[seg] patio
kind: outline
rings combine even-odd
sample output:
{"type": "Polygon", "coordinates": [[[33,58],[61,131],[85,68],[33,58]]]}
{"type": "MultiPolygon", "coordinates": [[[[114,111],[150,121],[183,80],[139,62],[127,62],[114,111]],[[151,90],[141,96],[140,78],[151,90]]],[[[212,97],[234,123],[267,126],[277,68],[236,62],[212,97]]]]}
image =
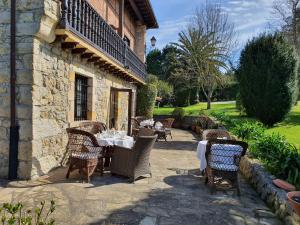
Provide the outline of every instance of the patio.
{"type": "Polygon", "coordinates": [[[29,182],[10,182],[6,188],[0,186],[0,202],[24,202],[27,206],[39,204],[42,200],[55,200],[57,207],[54,214],[57,224],[110,224],[173,225],[177,224],[188,225],[203,224],[207,225],[212,224],[234,224],[245,225],[270,224],[274,225],[282,224],[259,197],[253,189],[242,179],[241,184],[241,198],[236,197],[235,192],[226,190],[220,191],[213,195],[210,194],[209,188],[204,185],[204,180],[199,171],[199,162],[196,156],[197,139],[190,132],[181,130],[173,130],[173,140],[168,142],[158,142],[151,154],[151,161],[153,177],[139,180],[134,184],[129,184],[125,178],[113,177],[108,174],[102,177],[94,175],[90,184],[78,182],[77,173],[73,172],[73,178],[69,180],[64,179],[66,168],[54,171],[56,179],[52,180],[52,175],[44,180],[29,182]]]}

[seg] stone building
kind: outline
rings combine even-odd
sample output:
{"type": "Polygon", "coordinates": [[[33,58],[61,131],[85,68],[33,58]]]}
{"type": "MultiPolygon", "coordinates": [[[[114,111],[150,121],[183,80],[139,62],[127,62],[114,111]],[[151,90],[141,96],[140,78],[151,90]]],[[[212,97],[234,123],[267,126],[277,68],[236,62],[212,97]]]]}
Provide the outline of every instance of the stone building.
{"type": "Polygon", "coordinates": [[[145,84],[146,73],[145,64],[145,43],[146,29],[157,28],[157,22],[149,0],[16,0],[16,22],[11,21],[13,9],[10,0],[0,0],[0,140],[0,177],[7,177],[13,168],[10,164],[17,165],[17,174],[19,178],[32,178],[45,174],[62,163],[65,153],[65,148],[67,141],[66,128],[77,126],[82,120],[94,120],[103,122],[109,126],[114,126],[119,129],[130,129],[130,116],[134,115],[135,107],[135,94],[138,87],[145,84]],[[19,129],[19,137],[12,135],[11,128],[14,118],[19,129]],[[12,52],[13,52],[12,37],[16,40],[15,70],[12,52]],[[12,71],[16,71],[15,92],[13,87],[12,71]],[[17,154],[14,159],[12,152],[13,146],[17,146],[17,154]],[[15,38],[10,27],[15,25],[16,33],[15,38]],[[13,113],[15,104],[15,118],[13,113]]]}

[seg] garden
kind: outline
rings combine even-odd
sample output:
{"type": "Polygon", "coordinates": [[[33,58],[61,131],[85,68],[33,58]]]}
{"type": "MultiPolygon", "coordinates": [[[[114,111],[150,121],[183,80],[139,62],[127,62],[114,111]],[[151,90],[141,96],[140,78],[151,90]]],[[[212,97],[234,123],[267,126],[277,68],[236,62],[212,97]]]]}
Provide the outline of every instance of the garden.
{"type": "MultiPolygon", "coordinates": [[[[226,15],[219,6],[207,3],[206,8],[197,10],[188,27],[179,34],[178,42],[168,45],[162,50],[155,49],[149,53],[147,57],[149,77],[148,84],[151,94],[145,94],[138,102],[141,106],[147,102],[152,104],[143,107],[157,118],[172,116],[176,119],[174,127],[184,129],[191,129],[200,134],[204,129],[227,129],[239,140],[249,143],[248,157],[258,160],[268,172],[278,179],[282,179],[292,186],[291,190],[300,190],[300,129],[299,82],[300,78],[299,55],[300,46],[295,35],[296,30],[283,28],[278,31],[263,33],[249,40],[241,52],[238,62],[234,63],[230,60],[232,48],[235,42],[234,25],[228,21],[226,15]],[[216,122],[211,127],[203,123],[203,117],[216,122]],[[148,97],[156,95],[155,106],[153,101],[144,101],[148,97]]],[[[296,26],[294,23],[286,26],[296,26]]],[[[275,7],[279,14],[280,9],[275,7]]]]}

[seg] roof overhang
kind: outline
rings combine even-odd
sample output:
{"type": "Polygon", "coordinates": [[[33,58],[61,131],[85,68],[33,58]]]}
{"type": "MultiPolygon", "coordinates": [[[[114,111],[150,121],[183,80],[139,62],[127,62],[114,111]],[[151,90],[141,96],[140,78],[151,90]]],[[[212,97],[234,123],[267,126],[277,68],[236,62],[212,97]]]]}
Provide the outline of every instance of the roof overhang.
{"type": "Polygon", "coordinates": [[[140,22],[143,22],[147,27],[147,29],[154,29],[159,27],[156,17],[151,4],[150,0],[126,0],[127,5],[130,6],[131,9],[135,15],[137,20],[143,20],[140,22]]]}

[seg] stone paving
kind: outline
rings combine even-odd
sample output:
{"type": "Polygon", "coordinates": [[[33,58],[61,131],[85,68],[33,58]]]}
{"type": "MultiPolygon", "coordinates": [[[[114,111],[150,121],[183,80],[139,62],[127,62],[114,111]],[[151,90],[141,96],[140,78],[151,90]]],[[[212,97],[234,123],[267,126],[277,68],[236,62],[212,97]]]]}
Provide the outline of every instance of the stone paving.
{"type": "Polygon", "coordinates": [[[100,225],[175,225],[236,225],[273,225],[282,224],[248,184],[242,179],[241,183],[242,191],[242,197],[237,197],[234,191],[224,189],[213,195],[210,194],[208,187],[204,185],[204,180],[198,171],[199,165],[195,153],[197,141],[189,131],[174,130],[173,140],[168,142],[161,142],[157,143],[152,153],[151,158],[153,177],[142,179],[133,184],[128,183],[126,179],[119,177],[111,177],[108,173],[103,177],[95,175],[90,184],[78,182],[77,173],[73,173],[73,178],[67,181],[63,178],[66,172],[65,168],[56,170],[48,179],[32,182],[14,182],[5,187],[4,182],[0,188],[0,202],[15,202],[22,201],[28,206],[36,205],[42,200],[56,200],[57,208],[54,214],[57,224],[75,225],[79,224],[100,225]]]}

